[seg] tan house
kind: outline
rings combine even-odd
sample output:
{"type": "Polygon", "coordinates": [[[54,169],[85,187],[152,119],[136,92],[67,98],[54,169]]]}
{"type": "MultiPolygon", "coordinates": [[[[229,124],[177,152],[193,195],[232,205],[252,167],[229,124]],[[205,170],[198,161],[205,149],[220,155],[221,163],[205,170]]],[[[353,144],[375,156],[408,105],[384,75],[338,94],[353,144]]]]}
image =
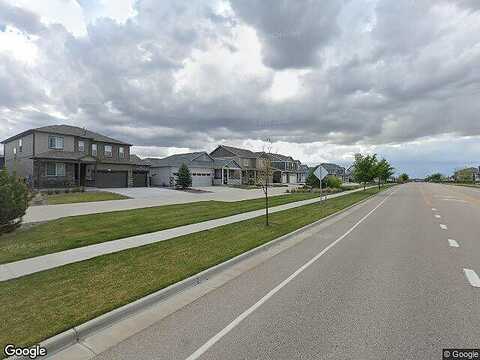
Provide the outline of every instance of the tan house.
{"type": "MultiPolygon", "coordinates": [[[[243,184],[255,184],[257,179],[257,172],[261,167],[261,163],[263,160],[255,153],[249,150],[229,146],[221,145],[210,153],[210,156],[216,160],[217,164],[222,163],[218,160],[232,160],[235,162],[230,162],[231,169],[231,175],[237,179],[240,175],[240,182],[243,184]]],[[[218,176],[220,177],[220,172],[218,172],[218,176]]],[[[223,177],[224,181],[226,178],[224,175],[223,177]]]]}
{"type": "Polygon", "coordinates": [[[24,178],[33,188],[64,188],[76,186],[88,186],[105,188],[114,187],[135,187],[148,186],[149,178],[149,164],[136,156],[130,154],[131,144],[96,133],[83,128],[67,125],[53,125],[28,130],[4,140],[5,166],[10,173],[14,172],[19,176],[24,178]]]}

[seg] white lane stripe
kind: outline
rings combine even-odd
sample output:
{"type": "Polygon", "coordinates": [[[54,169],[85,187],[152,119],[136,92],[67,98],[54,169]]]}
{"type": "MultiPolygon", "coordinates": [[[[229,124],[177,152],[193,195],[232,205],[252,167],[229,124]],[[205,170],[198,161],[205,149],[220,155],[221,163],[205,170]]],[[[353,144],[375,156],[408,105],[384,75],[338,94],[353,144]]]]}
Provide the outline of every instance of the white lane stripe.
{"type": "Polygon", "coordinates": [[[432,208],[432,211],[437,211],[437,209],[436,208],[432,208]]]}
{"type": "Polygon", "coordinates": [[[436,213],[435,218],[441,218],[441,216],[437,214],[436,213]]]}
{"type": "Polygon", "coordinates": [[[391,193],[367,214],[363,217],[345,233],[325,248],[278,285],[253,305],[241,314],[223,329],[211,338],[185,360],[193,360],[197,359],[205,353],[210,348],[238,325],[246,318],[268,300],[289,283],[338,243],[346,237],[357,227],[390,198],[396,191],[391,193]]]}
{"type": "Polygon", "coordinates": [[[474,270],[468,269],[464,269],[464,271],[465,275],[470,283],[473,287],[480,287],[480,279],[479,277],[474,270]]]}
{"type": "Polygon", "coordinates": [[[449,245],[452,247],[459,247],[459,246],[458,242],[452,239],[448,239],[449,245]]]}
{"type": "Polygon", "coordinates": [[[440,228],[444,230],[448,230],[448,227],[446,225],[442,224],[440,224],[440,228]]]}

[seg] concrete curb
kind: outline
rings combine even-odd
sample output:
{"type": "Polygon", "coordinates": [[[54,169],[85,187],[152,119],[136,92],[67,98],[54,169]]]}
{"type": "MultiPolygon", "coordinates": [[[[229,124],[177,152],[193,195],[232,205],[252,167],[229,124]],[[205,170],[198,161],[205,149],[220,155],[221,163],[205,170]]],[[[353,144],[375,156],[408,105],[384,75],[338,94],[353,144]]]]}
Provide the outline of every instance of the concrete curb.
{"type": "MultiPolygon", "coordinates": [[[[63,332],[41,342],[39,346],[46,347],[48,354],[47,358],[64,349],[77,343],[83,338],[85,338],[131,315],[147,308],[152,305],[175,295],[191,287],[198,285],[212,276],[250,257],[267,250],[276,245],[290,238],[298,235],[325,221],[341,214],[368,201],[378,195],[378,193],[366,198],[341,210],[316,221],[292,232],[272,240],[264,244],[250,250],[222,263],[218,264],[190,277],[144,297],[125,305],[63,332]]],[[[17,360],[29,358],[21,358],[8,358],[17,360]]]]}

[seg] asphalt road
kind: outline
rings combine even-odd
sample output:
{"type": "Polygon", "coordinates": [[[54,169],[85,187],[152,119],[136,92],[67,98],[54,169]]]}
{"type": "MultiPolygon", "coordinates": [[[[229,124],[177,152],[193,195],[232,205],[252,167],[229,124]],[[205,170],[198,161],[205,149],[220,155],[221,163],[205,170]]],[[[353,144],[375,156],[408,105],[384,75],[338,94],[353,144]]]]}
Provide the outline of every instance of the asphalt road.
{"type": "Polygon", "coordinates": [[[119,359],[382,359],[442,359],[442,348],[480,348],[480,289],[476,275],[480,275],[480,190],[442,185],[417,183],[404,185],[379,195],[337,222],[243,274],[98,356],[96,360],[119,359]]]}

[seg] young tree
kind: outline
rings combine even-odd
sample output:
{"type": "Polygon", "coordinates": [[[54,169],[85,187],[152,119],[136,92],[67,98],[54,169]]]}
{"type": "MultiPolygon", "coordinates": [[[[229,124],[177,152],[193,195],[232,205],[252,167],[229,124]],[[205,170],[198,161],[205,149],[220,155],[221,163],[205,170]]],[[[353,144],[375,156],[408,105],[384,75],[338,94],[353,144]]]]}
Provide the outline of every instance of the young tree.
{"type": "Polygon", "coordinates": [[[177,181],[177,185],[184,189],[188,188],[192,186],[192,177],[189,169],[187,165],[183,163],[180,167],[178,173],[177,181]]]}
{"type": "Polygon", "coordinates": [[[262,156],[258,160],[259,163],[257,173],[257,182],[261,187],[264,193],[265,197],[265,208],[266,222],[266,226],[269,226],[269,205],[268,190],[272,181],[273,173],[273,168],[271,158],[271,149],[272,147],[271,142],[268,138],[266,144],[263,149],[262,156]]]}
{"type": "Polygon", "coordinates": [[[403,173],[399,176],[398,180],[400,183],[404,183],[409,181],[409,175],[405,173],[403,173]]]}
{"type": "Polygon", "coordinates": [[[25,214],[28,204],[28,190],[25,184],[14,175],[10,176],[6,170],[0,170],[0,233],[12,230],[18,225],[20,224],[22,218],[25,214]]]}
{"type": "Polygon", "coordinates": [[[373,181],[376,176],[376,171],[377,171],[376,167],[377,161],[376,154],[369,155],[355,154],[355,161],[353,166],[354,168],[353,176],[356,182],[363,183],[364,187],[364,191],[366,188],[366,183],[373,181]]]}
{"type": "Polygon", "coordinates": [[[386,159],[383,159],[377,163],[376,166],[375,173],[376,171],[376,176],[378,179],[378,184],[380,190],[382,180],[385,183],[394,173],[394,169],[389,163],[386,159]]]}

